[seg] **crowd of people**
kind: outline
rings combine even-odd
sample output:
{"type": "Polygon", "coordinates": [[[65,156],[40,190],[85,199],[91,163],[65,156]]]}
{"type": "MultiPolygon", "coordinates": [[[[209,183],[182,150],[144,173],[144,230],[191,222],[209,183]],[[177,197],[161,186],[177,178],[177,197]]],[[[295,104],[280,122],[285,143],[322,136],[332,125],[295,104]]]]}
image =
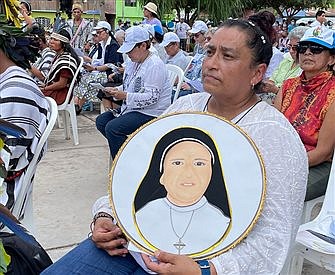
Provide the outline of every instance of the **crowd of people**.
{"type": "MultiPolygon", "coordinates": [[[[228,19],[217,27],[210,26],[201,20],[196,20],[190,27],[182,17],[172,31],[166,31],[159,18],[158,6],[150,1],[143,8],[144,21],[134,26],[120,24],[115,31],[107,21],[100,21],[95,25],[82,17],[83,9],[82,4],[74,3],[72,7],[73,17],[65,27],[54,31],[48,37],[35,23],[30,15],[31,7],[23,0],[21,9],[23,30],[30,30],[30,40],[40,52],[39,60],[28,54],[27,48],[10,49],[12,34],[0,31],[0,117],[25,129],[27,135],[19,142],[13,138],[6,141],[12,152],[9,164],[9,174],[1,187],[0,200],[8,209],[12,208],[26,168],[32,158],[38,140],[48,122],[49,112],[45,96],[52,97],[59,106],[65,101],[70,83],[83,57],[84,63],[76,83],[73,94],[77,114],[81,114],[85,101],[101,99],[106,110],[96,118],[96,129],[107,139],[111,158],[115,158],[126,138],[144,124],[164,114],[193,111],[208,112],[223,117],[242,128],[256,144],[263,158],[267,179],[267,185],[263,210],[253,229],[239,245],[205,262],[211,274],[278,274],[282,269],[297,231],[304,201],[311,200],[324,194],[326,189],[335,145],[335,36],[334,31],[325,26],[325,12],[321,10],[316,13],[316,20],[308,26],[296,26],[294,21],[279,25],[274,15],[268,11],[254,13],[243,19],[228,19]],[[178,100],[172,103],[174,89],[168,80],[168,73],[165,63],[180,67],[185,73],[178,100]],[[14,50],[22,55],[27,62],[9,53],[14,50]],[[192,51],[187,51],[191,41],[195,43],[192,51]]],[[[107,195],[97,200],[93,208],[92,236],[47,269],[42,274],[71,274],[75,272],[114,274],[113,271],[134,274],[162,273],[193,274],[199,273],[199,263],[184,255],[176,255],[162,251],[155,251],[155,259],[145,254],[129,253],[126,245],[128,241],[115,222],[107,195]]]]}

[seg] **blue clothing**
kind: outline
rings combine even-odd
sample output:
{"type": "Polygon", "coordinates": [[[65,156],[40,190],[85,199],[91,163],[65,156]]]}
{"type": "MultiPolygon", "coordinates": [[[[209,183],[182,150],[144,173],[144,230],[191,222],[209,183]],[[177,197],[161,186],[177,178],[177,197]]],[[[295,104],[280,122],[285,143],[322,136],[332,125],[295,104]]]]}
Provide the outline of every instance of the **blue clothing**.
{"type": "MultiPolygon", "coordinates": [[[[121,53],[117,52],[117,51],[119,48],[120,47],[116,40],[112,37],[110,43],[106,46],[104,58],[104,64],[113,63],[111,64],[123,63],[123,58],[121,53]]],[[[113,71],[112,69],[109,69],[106,71],[107,75],[107,76],[114,72],[113,71]]],[[[102,51],[101,50],[101,54],[97,55],[99,60],[102,56],[102,51]]]]}
{"type": "Polygon", "coordinates": [[[96,126],[99,131],[105,136],[108,141],[111,155],[113,159],[114,159],[119,149],[124,142],[127,138],[127,136],[134,132],[134,131],[147,122],[148,122],[156,117],[150,116],[136,111],[125,113],[117,117],[113,115],[112,111],[108,111],[98,116],[96,120],[96,126]]]}
{"type": "Polygon", "coordinates": [[[124,275],[128,274],[141,275],[149,274],[141,268],[130,254],[128,254],[124,257],[118,256],[111,256],[104,250],[97,248],[90,238],[81,243],[78,247],[75,248],[55,263],[41,273],[41,274],[46,275],[71,274],[90,275],[92,274],[97,275],[101,274],[124,275]]]}

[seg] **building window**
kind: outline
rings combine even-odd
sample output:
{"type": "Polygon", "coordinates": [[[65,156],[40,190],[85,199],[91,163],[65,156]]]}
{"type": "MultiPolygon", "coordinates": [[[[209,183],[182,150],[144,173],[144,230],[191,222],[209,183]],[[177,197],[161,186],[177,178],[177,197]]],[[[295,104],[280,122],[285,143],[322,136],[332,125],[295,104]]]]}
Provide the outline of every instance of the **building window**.
{"type": "Polygon", "coordinates": [[[125,0],[125,6],[136,7],[136,0],[125,0]]]}

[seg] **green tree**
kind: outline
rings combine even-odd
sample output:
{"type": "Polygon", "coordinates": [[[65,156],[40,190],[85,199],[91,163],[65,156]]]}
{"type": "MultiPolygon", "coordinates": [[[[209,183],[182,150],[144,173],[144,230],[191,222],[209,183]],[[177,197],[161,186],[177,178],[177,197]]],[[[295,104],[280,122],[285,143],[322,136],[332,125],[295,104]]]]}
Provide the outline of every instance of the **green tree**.
{"type": "Polygon", "coordinates": [[[331,5],[334,5],[334,0],[292,0],[288,1],[278,0],[256,0],[250,1],[246,2],[245,7],[252,8],[256,10],[267,8],[272,8],[276,12],[278,16],[283,17],[286,13],[289,22],[300,10],[305,10],[312,7],[317,8],[326,9],[331,7],[331,5]]]}
{"type": "MultiPolygon", "coordinates": [[[[196,19],[204,19],[201,17],[209,18],[217,22],[232,16],[234,17],[241,13],[243,9],[246,0],[182,0],[155,0],[155,3],[158,7],[160,14],[171,14],[174,9],[177,11],[177,16],[180,17],[181,11],[184,10],[186,20],[192,23],[196,19]],[[200,10],[197,8],[200,4],[200,10]]],[[[140,0],[140,3],[144,5],[148,1],[140,0]]]]}

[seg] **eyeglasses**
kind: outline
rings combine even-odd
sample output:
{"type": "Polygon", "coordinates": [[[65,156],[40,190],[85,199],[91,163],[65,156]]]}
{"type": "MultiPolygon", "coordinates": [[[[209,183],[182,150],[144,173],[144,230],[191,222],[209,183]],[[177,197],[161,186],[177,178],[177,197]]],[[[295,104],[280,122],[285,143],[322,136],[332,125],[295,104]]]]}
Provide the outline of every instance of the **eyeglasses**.
{"type": "Polygon", "coordinates": [[[303,54],[308,50],[306,49],[310,49],[310,52],[313,54],[319,54],[323,51],[327,49],[326,48],[322,46],[311,44],[304,44],[302,45],[298,45],[297,47],[297,51],[299,54],[303,54]]]}
{"type": "Polygon", "coordinates": [[[299,45],[294,45],[288,44],[287,47],[288,50],[296,51],[298,46],[299,45]]]}
{"type": "Polygon", "coordinates": [[[166,46],[164,47],[167,48],[168,48],[175,44],[176,43],[172,42],[170,43],[166,46]]]}
{"type": "Polygon", "coordinates": [[[98,35],[106,30],[103,30],[105,29],[101,30],[96,31],[96,32],[98,35]]]}

